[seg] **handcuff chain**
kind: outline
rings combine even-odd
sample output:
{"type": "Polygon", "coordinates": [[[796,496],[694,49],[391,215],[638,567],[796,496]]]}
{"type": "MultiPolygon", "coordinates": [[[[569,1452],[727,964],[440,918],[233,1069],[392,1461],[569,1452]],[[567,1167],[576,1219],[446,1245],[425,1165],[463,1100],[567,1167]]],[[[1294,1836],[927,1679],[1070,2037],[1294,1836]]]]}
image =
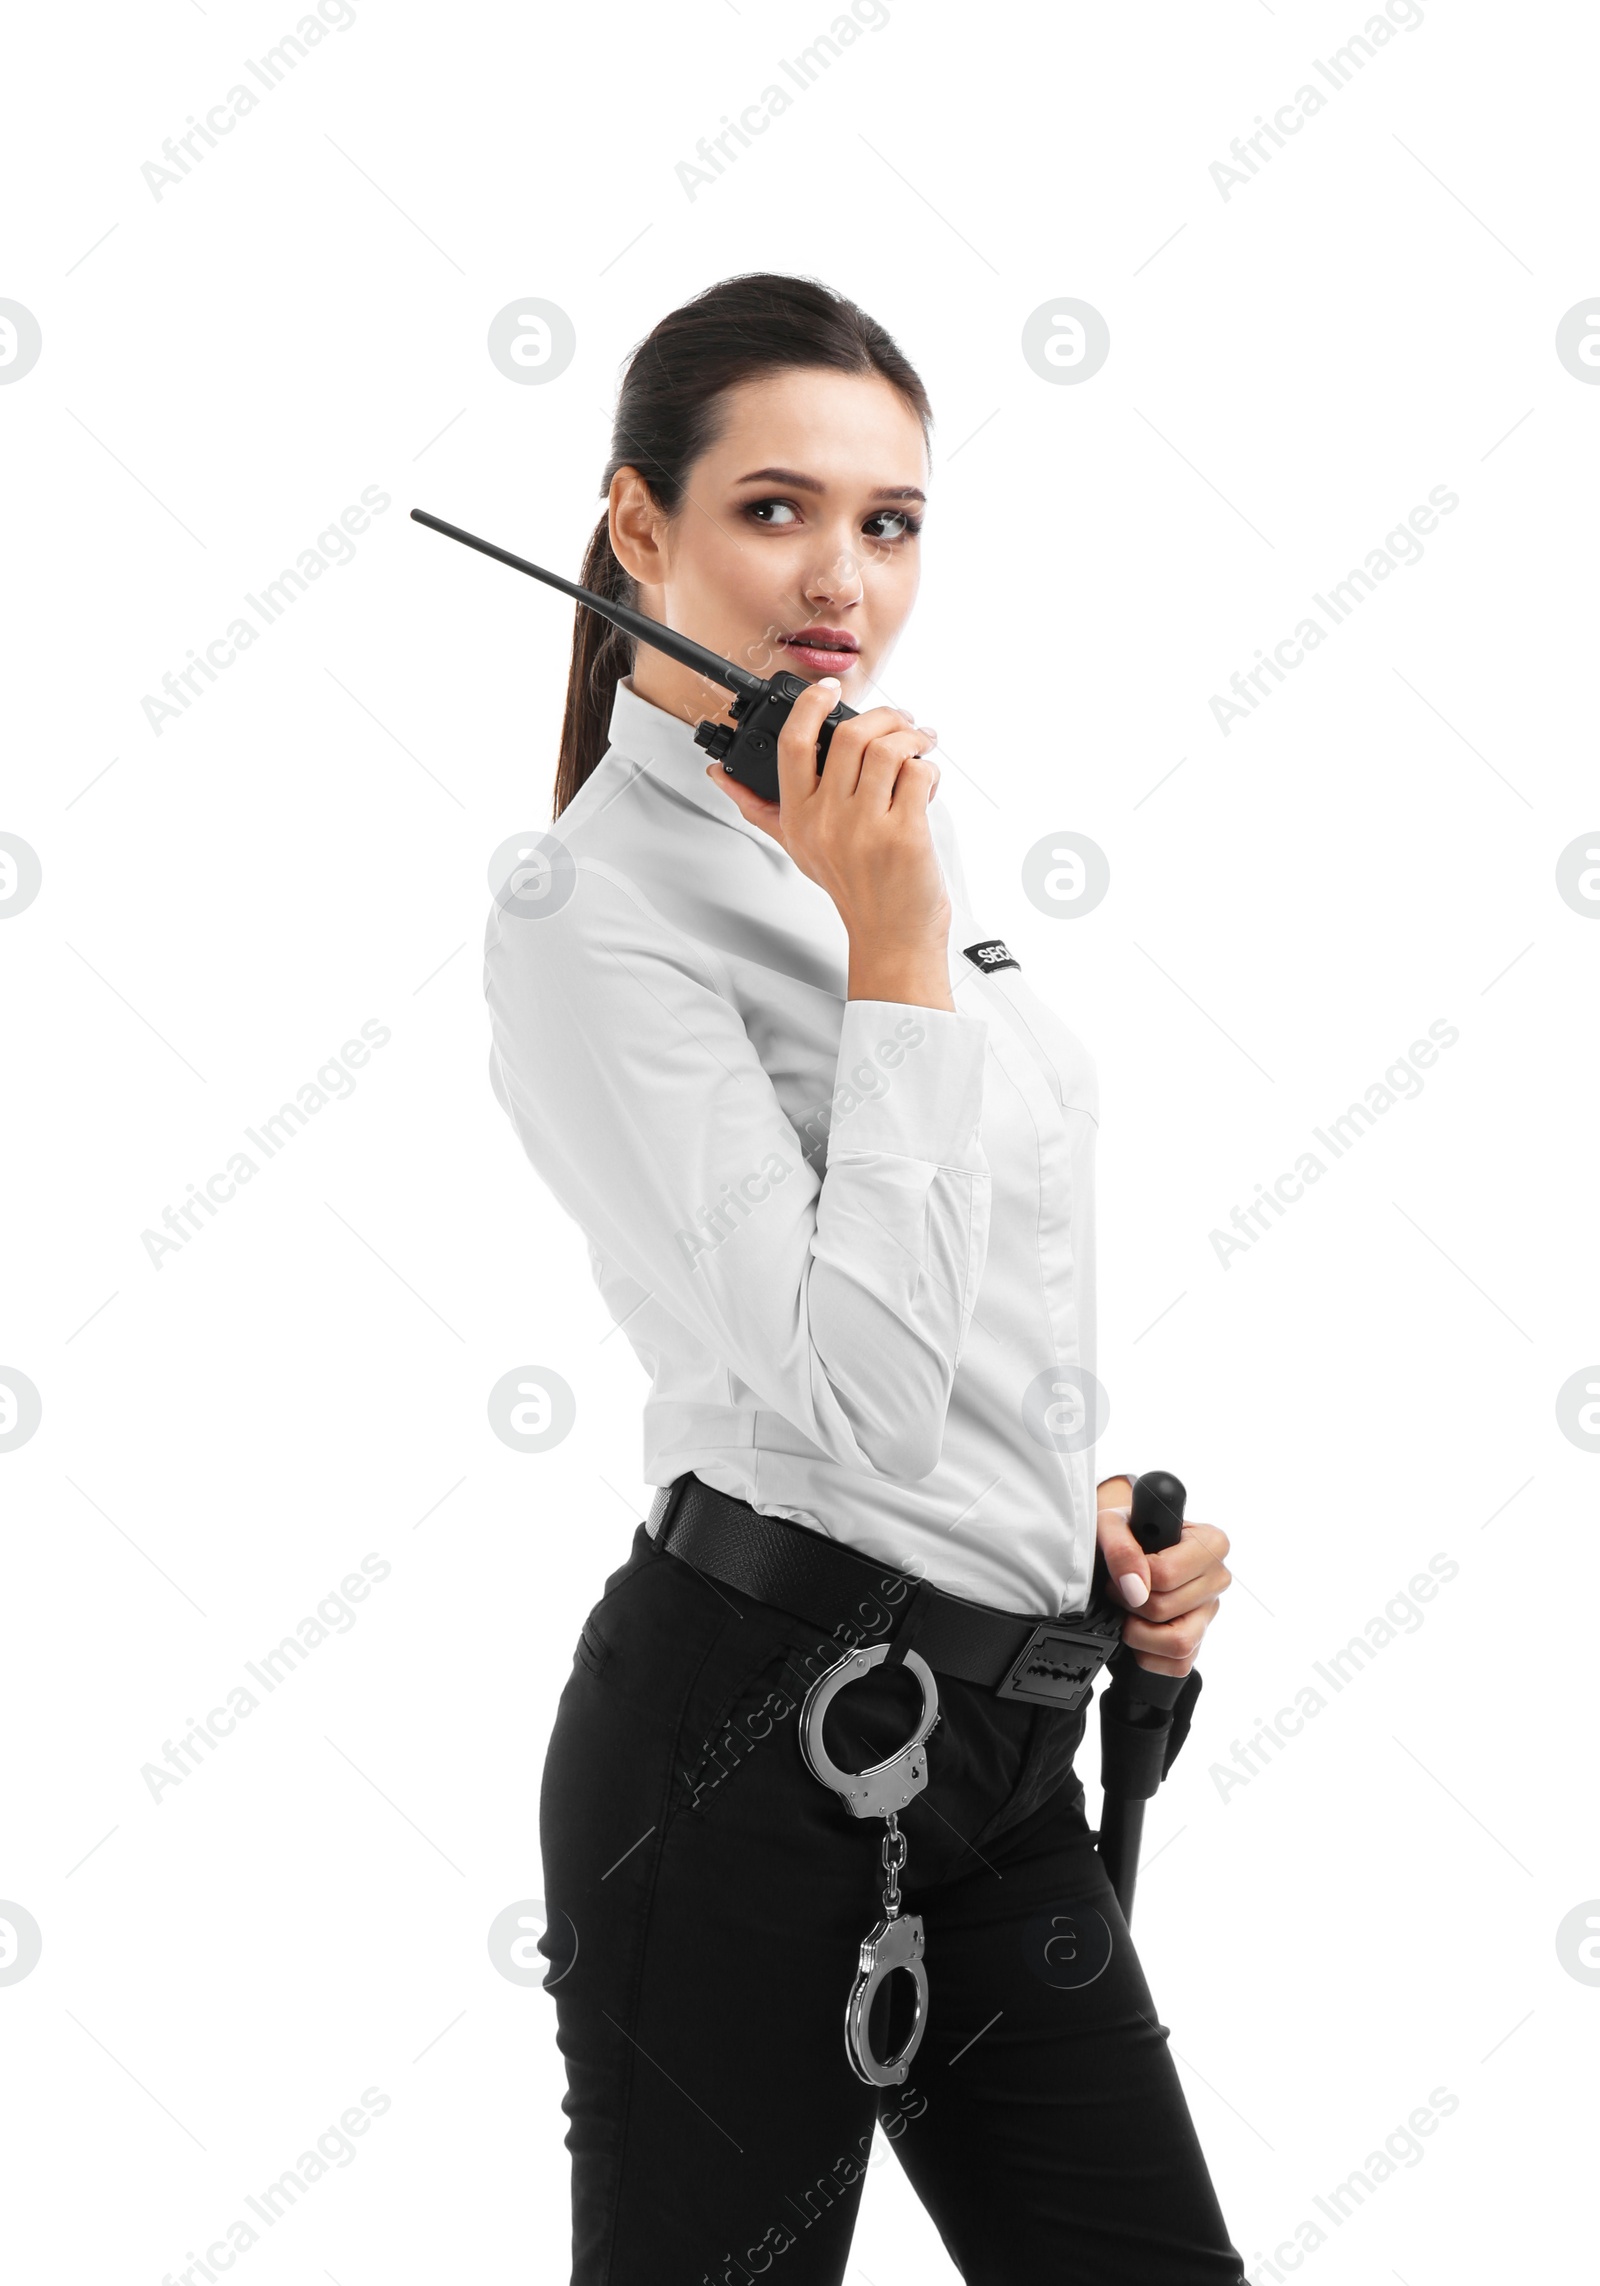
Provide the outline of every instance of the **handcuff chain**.
{"type": "Polygon", "coordinates": [[[907,1860],[909,1842],[898,1826],[897,1812],[890,1812],[887,1817],[887,1828],[882,1843],[882,1857],[886,1875],[884,1906],[886,1916],[892,1920],[899,1914],[900,1905],[899,1875],[907,1860]]]}

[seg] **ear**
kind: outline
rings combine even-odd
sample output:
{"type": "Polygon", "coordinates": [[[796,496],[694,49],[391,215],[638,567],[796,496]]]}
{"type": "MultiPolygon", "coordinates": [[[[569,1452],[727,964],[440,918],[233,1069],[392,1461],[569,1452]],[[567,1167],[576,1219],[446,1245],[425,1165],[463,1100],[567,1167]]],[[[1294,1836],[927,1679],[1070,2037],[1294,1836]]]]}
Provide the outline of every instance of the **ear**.
{"type": "Polygon", "coordinates": [[[640,587],[660,587],[665,583],[668,567],[664,544],[667,517],[654,501],[639,470],[625,465],[612,476],[608,499],[608,520],[612,549],[622,567],[640,587]]]}

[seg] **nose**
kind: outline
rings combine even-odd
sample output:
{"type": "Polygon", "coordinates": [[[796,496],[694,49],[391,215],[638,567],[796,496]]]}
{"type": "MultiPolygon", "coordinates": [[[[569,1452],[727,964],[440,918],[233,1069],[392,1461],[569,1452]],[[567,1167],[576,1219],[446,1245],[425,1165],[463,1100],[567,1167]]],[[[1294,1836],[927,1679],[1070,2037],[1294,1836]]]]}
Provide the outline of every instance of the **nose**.
{"type": "Polygon", "coordinates": [[[815,612],[827,607],[846,608],[861,602],[864,592],[860,558],[849,542],[840,542],[826,551],[807,577],[803,591],[807,605],[815,612]]]}

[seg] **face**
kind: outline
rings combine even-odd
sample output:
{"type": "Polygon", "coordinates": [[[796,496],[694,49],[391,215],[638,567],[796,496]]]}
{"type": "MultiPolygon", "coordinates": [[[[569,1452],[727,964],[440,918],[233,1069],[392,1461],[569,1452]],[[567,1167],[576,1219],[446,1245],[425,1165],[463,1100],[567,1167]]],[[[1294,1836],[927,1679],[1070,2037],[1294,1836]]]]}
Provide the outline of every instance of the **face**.
{"type": "MultiPolygon", "coordinates": [[[[723,397],[720,434],[688,471],[685,499],[670,520],[656,508],[636,471],[619,470],[611,489],[613,547],[640,587],[640,609],[762,676],[788,669],[810,681],[835,674],[845,702],[858,710],[885,702],[875,683],[913,606],[919,578],[919,537],[929,476],[921,423],[912,408],[882,376],[790,369],[731,388],[723,397]]],[[[733,694],[641,645],[631,680],[641,696],[689,721],[724,717],[733,694]]]]}

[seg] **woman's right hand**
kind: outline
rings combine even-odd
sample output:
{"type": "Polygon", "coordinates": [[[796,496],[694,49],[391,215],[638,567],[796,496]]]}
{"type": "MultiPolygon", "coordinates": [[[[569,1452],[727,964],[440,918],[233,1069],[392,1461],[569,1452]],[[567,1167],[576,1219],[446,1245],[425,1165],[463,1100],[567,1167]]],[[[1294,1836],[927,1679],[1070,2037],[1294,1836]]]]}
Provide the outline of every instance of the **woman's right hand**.
{"type": "Polygon", "coordinates": [[[841,694],[838,680],[825,677],[797,698],[778,739],[779,802],[768,802],[713,763],[707,773],[733,799],[747,820],[779,842],[803,873],[827,891],[842,916],[850,941],[849,998],[884,998],[952,1009],[947,949],[952,910],[926,813],[941,774],[931,755],[937,732],[915,726],[903,711],[885,706],[867,710],[834,729],[821,774],[816,769],[817,734],[841,694]]]}

